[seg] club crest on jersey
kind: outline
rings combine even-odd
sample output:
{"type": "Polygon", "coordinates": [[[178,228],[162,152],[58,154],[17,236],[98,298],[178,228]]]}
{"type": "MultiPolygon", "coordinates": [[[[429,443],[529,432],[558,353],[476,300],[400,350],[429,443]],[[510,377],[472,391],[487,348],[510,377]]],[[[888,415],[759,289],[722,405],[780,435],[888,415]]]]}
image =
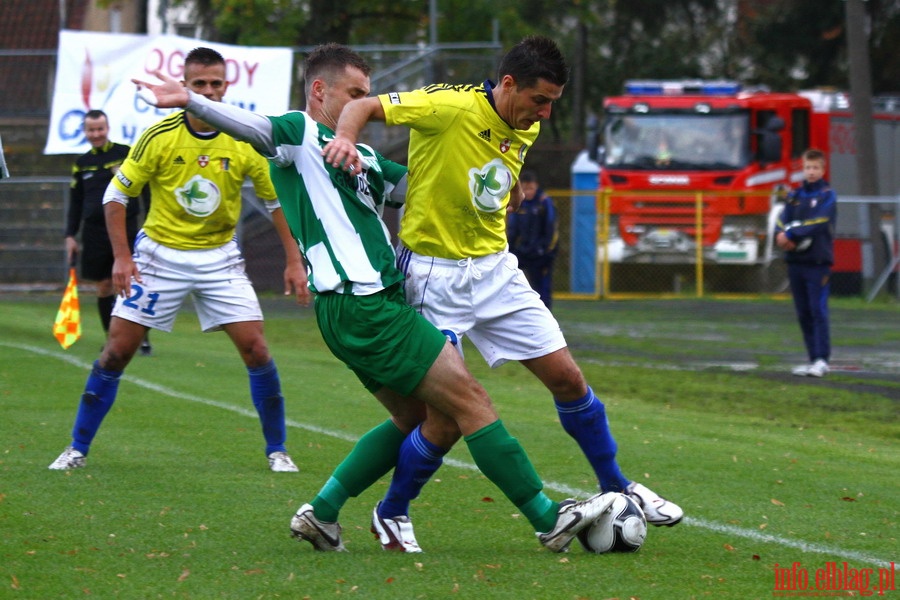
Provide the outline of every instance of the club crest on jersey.
{"type": "Polygon", "coordinates": [[[513,185],[514,177],[501,159],[494,159],[481,168],[474,168],[469,170],[469,185],[473,204],[479,211],[488,212],[497,212],[502,208],[503,202],[513,185]]]}
{"type": "Polygon", "coordinates": [[[176,189],[175,194],[176,200],[185,210],[189,214],[196,217],[206,217],[214,213],[221,203],[221,193],[217,186],[211,181],[199,175],[195,175],[183,186],[176,189]]]}
{"type": "Polygon", "coordinates": [[[504,138],[501,142],[499,148],[502,154],[508,152],[511,146],[511,140],[508,139],[510,138],[504,138]]]}
{"type": "Polygon", "coordinates": [[[199,155],[197,159],[197,164],[202,168],[204,168],[209,164],[210,158],[208,155],[199,155]]]}

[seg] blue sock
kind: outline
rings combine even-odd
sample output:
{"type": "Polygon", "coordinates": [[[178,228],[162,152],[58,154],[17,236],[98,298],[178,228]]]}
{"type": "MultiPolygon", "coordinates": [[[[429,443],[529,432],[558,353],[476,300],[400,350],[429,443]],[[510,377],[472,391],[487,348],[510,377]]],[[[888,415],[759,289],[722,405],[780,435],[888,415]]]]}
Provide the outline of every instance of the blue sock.
{"type": "Polygon", "coordinates": [[[623,492],[630,482],[621,472],[615,459],[617,445],[610,431],[603,403],[597,398],[589,386],[586,396],[572,402],[562,402],[555,400],[558,413],[564,430],[576,440],[596,473],[602,492],[612,491],[623,492]]]}
{"type": "Polygon", "coordinates": [[[273,452],[286,451],[285,445],[286,433],[284,399],[281,393],[280,380],[274,360],[270,360],[267,364],[259,367],[248,367],[251,398],[259,416],[266,445],[265,452],[267,456],[273,452]]]}
{"type": "Polygon", "coordinates": [[[86,382],[84,391],[80,403],[72,433],[73,441],[72,446],[86,456],[89,450],[90,445],[105,417],[115,401],[122,371],[113,371],[101,369],[95,360],[91,373],[86,382]]]}
{"type": "Polygon", "coordinates": [[[384,518],[391,518],[402,515],[408,515],[410,501],[418,496],[422,488],[442,464],[443,457],[447,451],[429,442],[421,433],[421,426],[417,426],[406,438],[401,445],[397,463],[388,492],[378,507],[378,514],[384,518]]]}

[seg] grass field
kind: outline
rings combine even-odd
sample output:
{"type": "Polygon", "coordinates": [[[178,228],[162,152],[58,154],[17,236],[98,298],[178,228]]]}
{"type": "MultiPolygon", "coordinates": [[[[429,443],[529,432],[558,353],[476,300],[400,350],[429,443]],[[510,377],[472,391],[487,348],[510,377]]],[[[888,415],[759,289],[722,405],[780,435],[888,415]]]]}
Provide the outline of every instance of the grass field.
{"type": "MultiPolygon", "coordinates": [[[[900,599],[894,577],[900,537],[900,308],[895,304],[865,305],[853,300],[833,302],[834,372],[824,380],[790,378],[789,367],[803,359],[799,331],[787,301],[678,301],[560,302],[554,309],[588,379],[606,403],[624,472],[678,502],[688,516],[677,528],[652,528],[640,553],[625,555],[589,555],[575,545],[567,555],[543,551],[525,520],[475,468],[461,444],[412,508],[422,555],[385,554],[368,531],[370,511],[386,488],[386,481],[349,502],[341,514],[348,554],[319,554],[288,536],[292,511],[312,497],[359,436],[386,416],[353,376],[325,350],[311,312],[280,298],[266,299],[266,330],[288,401],[289,447],[302,473],[269,473],[242,363],[223,334],[200,335],[194,315],[186,310],[172,334],[154,334],[155,357],[134,359],[84,469],[63,473],[45,468],[66,445],[85,376],[102,342],[91,296],[83,297],[85,337],[63,352],[49,333],[59,297],[38,294],[0,297],[0,598],[375,598],[656,599],[785,597],[797,592],[776,590],[776,564],[810,576],[806,596],[835,594],[816,589],[815,574],[832,563],[859,576],[870,573],[867,592],[900,599]]],[[[592,494],[596,484],[574,442],[562,432],[545,390],[517,364],[490,371],[470,347],[466,360],[493,397],[508,428],[524,444],[554,499],[592,494]]]]}

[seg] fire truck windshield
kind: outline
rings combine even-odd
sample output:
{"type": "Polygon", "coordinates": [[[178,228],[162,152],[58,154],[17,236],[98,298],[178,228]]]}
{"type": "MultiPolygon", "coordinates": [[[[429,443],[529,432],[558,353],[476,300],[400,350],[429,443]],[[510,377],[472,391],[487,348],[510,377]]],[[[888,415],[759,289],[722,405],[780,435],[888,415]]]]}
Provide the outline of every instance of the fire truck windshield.
{"type": "Polygon", "coordinates": [[[605,145],[604,166],[611,169],[695,170],[737,170],[747,165],[750,159],[749,119],[746,113],[730,112],[726,114],[683,112],[656,112],[646,114],[635,113],[621,114],[608,114],[604,130],[605,145]]]}

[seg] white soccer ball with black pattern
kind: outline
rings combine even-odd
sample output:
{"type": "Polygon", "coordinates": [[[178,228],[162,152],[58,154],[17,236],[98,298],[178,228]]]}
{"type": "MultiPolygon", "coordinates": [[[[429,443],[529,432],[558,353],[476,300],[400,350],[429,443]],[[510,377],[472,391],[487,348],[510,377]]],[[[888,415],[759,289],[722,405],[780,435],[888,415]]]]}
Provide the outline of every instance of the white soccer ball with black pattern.
{"type": "Polygon", "coordinates": [[[627,495],[615,492],[607,492],[616,496],[607,510],[590,526],[583,529],[577,534],[578,540],[587,551],[595,553],[620,552],[637,552],[644,543],[647,532],[647,524],[645,516],[638,503],[627,495]]]}

